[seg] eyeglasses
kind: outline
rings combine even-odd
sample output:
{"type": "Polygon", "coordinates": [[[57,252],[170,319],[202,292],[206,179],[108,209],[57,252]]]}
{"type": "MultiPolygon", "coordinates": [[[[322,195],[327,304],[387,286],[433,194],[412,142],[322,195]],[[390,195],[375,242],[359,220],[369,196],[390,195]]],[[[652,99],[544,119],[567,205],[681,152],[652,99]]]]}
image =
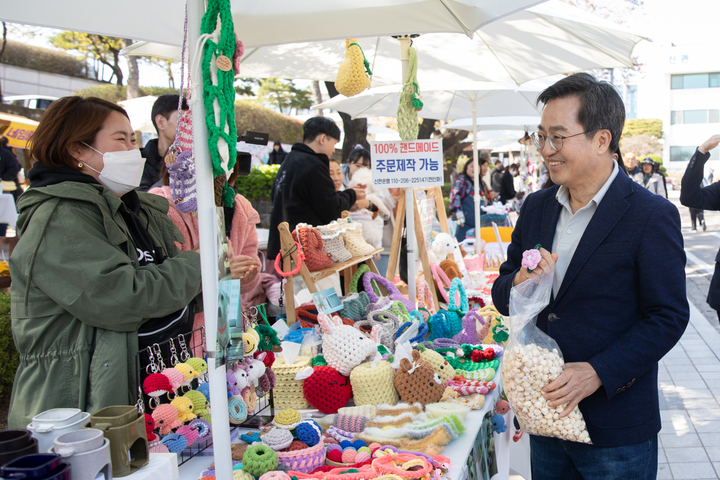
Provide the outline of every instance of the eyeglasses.
{"type": "Polygon", "coordinates": [[[586,131],[576,134],[568,136],[563,136],[555,134],[549,137],[547,137],[543,134],[536,131],[531,134],[531,137],[534,144],[540,151],[545,145],[546,137],[549,141],[551,148],[558,152],[563,148],[564,139],[570,138],[584,134],[589,133],[591,131],[586,131]],[[559,143],[559,146],[555,146],[559,143]]]}

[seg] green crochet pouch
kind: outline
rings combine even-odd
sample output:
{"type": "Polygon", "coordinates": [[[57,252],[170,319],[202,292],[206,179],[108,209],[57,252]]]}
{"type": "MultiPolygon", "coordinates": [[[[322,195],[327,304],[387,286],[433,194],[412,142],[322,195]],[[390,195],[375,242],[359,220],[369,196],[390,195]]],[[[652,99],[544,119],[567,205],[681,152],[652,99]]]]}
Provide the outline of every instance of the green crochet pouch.
{"type": "MultiPolygon", "coordinates": [[[[371,271],[367,264],[363,263],[364,264],[359,265],[357,270],[353,276],[351,280],[350,293],[358,293],[358,284],[362,284],[361,280],[363,275],[371,271]]],[[[376,295],[380,296],[381,294],[377,286],[373,284],[373,289],[376,295]]]]}

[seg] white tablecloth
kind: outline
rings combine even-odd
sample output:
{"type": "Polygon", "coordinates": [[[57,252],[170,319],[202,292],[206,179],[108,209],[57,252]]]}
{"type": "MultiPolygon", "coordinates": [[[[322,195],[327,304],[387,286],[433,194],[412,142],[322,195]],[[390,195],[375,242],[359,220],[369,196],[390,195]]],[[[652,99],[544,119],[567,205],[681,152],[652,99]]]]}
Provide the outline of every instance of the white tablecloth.
{"type": "Polygon", "coordinates": [[[0,196],[0,223],[5,223],[9,224],[9,228],[14,229],[16,228],[17,212],[13,196],[7,193],[2,193],[0,196]]]}

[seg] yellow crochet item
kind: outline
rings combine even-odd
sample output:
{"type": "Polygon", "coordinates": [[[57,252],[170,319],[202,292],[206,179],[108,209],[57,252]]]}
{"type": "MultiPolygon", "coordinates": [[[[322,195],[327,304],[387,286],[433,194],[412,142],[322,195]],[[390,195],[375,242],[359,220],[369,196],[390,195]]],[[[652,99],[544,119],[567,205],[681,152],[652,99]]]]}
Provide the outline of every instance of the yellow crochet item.
{"type": "Polygon", "coordinates": [[[245,472],[245,471],[241,469],[239,470],[234,470],[233,473],[233,480],[255,480],[255,477],[249,473],[245,472]]]}
{"type": "Polygon", "coordinates": [[[365,70],[364,65],[365,57],[360,47],[357,43],[357,39],[346,39],[346,51],[344,60],[339,68],[335,82],[335,86],[338,92],[348,97],[356,95],[367,89],[370,84],[370,79],[365,70]]]}
{"type": "Polygon", "coordinates": [[[466,396],[459,396],[455,398],[451,398],[444,401],[451,403],[455,403],[468,406],[473,410],[478,410],[483,408],[485,399],[485,395],[477,393],[466,396]]]}
{"type": "Polygon", "coordinates": [[[338,410],[338,414],[347,415],[357,415],[364,416],[371,419],[377,415],[377,408],[373,405],[362,405],[364,406],[343,407],[338,410]]]}
{"type": "Polygon", "coordinates": [[[395,372],[390,363],[383,361],[370,362],[359,365],[353,369],[350,375],[350,380],[353,392],[354,400],[356,405],[374,405],[383,404],[396,405],[399,399],[399,396],[394,386],[394,382],[395,372]]]}
{"type": "Polygon", "coordinates": [[[489,305],[478,310],[478,314],[483,317],[491,318],[490,324],[478,329],[478,334],[481,334],[483,344],[489,344],[496,343],[493,338],[493,329],[496,325],[503,325],[502,316],[493,305],[489,305]]]}
{"type": "Polygon", "coordinates": [[[446,428],[442,426],[438,426],[429,436],[419,440],[412,439],[408,437],[393,438],[363,434],[358,435],[354,438],[363,440],[368,444],[375,442],[385,446],[391,446],[403,450],[415,452],[422,452],[428,455],[437,455],[441,453],[443,449],[452,439],[446,428]]]}
{"type": "Polygon", "coordinates": [[[448,380],[453,379],[456,375],[455,369],[444,359],[444,357],[434,350],[427,349],[420,353],[422,359],[428,362],[441,379],[441,383],[445,384],[448,380]]]}
{"type": "Polygon", "coordinates": [[[191,366],[185,363],[178,363],[173,367],[181,373],[183,374],[187,382],[199,376],[194,370],[191,366]]]}
{"type": "Polygon", "coordinates": [[[287,429],[294,429],[301,420],[301,414],[297,410],[291,409],[284,409],[277,413],[274,418],[273,422],[277,427],[287,429]]]}
{"type": "Polygon", "coordinates": [[[394,406],[386,404],[378,405],[376,415],[379,416],[398,416],[404,413],[408,412],[414,415],[416,415],[424,411],[423,405],[419,403],[410,404],[406,403],[400,403],[394,406]]]}
{"type": "Polygon", "coordinates": [[[192,401],[185,397],[177,397],[171,401],[171,406],[175,407],[178,412],[178,421],[185,423],[196,418],[196,416],[193,412],[193,405],[192,401]]]}
{"type": "Polygon", "coordinates": [[[295,380],[295,375],[308,366],[310,357],[298,356],[294,364],[287,365],[283,358],[277,358],[273,364],[272,369],[276,376],[276,385],[273,391],[274,404],[275,408],[280,409],[290,408],[295,409],[305,409],[310,407],[303,393],[303,388],[304,380],[295,380]]]}
{"type": "Polygon", "coordinates": [[[7,261],[4,261],[0,262],[0,276],[5,276],[9,277],[10,275],[8,263],[7,261]]]}

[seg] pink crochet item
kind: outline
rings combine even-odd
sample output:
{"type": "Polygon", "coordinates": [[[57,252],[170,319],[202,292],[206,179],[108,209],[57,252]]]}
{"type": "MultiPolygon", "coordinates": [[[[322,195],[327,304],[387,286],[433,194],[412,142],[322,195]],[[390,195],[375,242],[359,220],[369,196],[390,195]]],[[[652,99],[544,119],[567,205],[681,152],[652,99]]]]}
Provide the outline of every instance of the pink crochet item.
{"type": "Polygon", "coordinates": [[[376,351],[376,343],[351,326],[344,325],[339,317],[331,317],[323,313],[319,313],[317,319],[323,331],[323,342],[322,346],[323,354],[329,366],[345,376],[349,376],[354,367],[362,363],[374,355],[376,351]]]}
{"type": "MultiPolygon", "coordinates": [[[[427,308],[431,315],[436,313],[435,307],[431,290],[429,285],[423,276],[419,276],[416,283],[418,307],[421,308],[427,308]]],[[[421,312],[426,322],[429,317],[426,312],[421,312]]]]}
{"type": "Polygon", "coordinates": [[[542,255],[539,250],[535,249],[531,249],[523,252],[521,266],[528,269],[528,272],[530,272],[536,268],[542,259],[542,255]]]}
{"type": "Polygon", "coordinates": [[[438,288],[446,303],[450,302],[449,301],[449,297],[446,288],[451,288],[451,280],[447,276],[443,270],[437,265],[431,263],[431,270],[436,283],[438,288]]]}
{"type": "Polygon", "coordinates": [[[178,421],[178,411],[174,406],[167,404],[161,404],[153,411],[152,416],[156,427],[160,427],[160,435],[166,435],[172,432],[172,430],[181,426],[182,422],[178,421]]]}

